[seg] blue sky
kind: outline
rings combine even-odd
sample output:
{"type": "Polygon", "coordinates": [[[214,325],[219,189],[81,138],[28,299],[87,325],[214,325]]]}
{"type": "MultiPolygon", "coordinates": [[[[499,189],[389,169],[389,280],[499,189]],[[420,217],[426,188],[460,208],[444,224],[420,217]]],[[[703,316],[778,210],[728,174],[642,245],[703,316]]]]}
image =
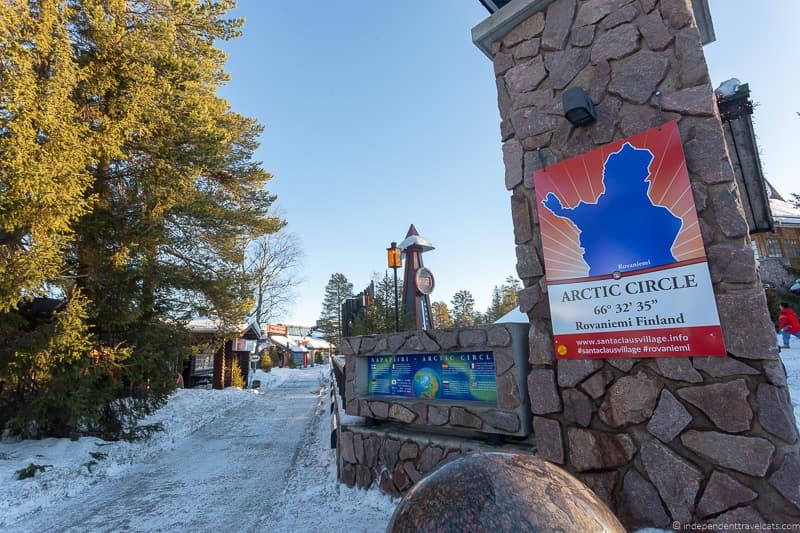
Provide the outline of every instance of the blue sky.
{"type": "MultiPolygon", "coordinates": [[[[269,187],[289,223],[289,230],[299,237],[305,256],[294,305],[282,318],[284,322],[310,325],[318,318],[325,284],[333,272],[343,272],[359,291],[367,285],[373,273],[385,269],[385,249],[392,240],[402,241],[411,222],[438,248],[423,257],[437,279],[432,299],[449,301],[456,290],[469,289],[481,310],[489,304],[492,288],[516,271],[509,197],[504,185],[495,90],[491,63],[471,42],[470,29],[488,15],[477,0],[437,0],[433,2],[339,1],[286,2],[242,0],[234,14],[245,18],[244,36],[222,46],[229,54],[228,70],[232,81],[220,91],[237,111],[256,118],[266,127],[258,157],[275,177],[269,187]]],[[[757,103],[756,126],[766,175],[781,192],[799,191],[791,141],[800,137],[800,105],[791,94],[800,84],[792,37],[800,12],[800,2],[771,0],[769,9],[757,9],[747,0],[710,0],[718,41],[705,47],[714,85],[733,76],[749,83],[757,103]]]]}

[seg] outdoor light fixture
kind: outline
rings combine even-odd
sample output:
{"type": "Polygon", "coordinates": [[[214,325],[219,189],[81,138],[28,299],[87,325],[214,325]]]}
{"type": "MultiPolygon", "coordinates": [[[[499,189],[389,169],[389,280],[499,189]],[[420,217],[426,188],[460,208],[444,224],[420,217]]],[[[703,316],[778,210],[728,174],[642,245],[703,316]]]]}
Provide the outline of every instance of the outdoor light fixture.
{"type": "Polygon", "coordinates": [[[396,242],[391,242],[390,246],[387,250],[388,267],[393,269],[394,273],[394,285],[395,299],[394,303],[395,311],[396,332],[399,332],[399,315],[398,298],[399,300],[398,290],[397,269],[402,267],[402,255],[401,257],[402,250],[398,248],[396,242]]]}
{"type": "Polygon", "coordinates": [[[401,253],[401,249],[397,247],[397,242],[392,242],[390,248],[387,248],[388,268],[400,268],[402,265],[401,253]]]}
{"type": "Polygon", "coordinates": [[[589,96],[584,89],[577,87],[572,87],[564,92],[562,96],[563,106],[565,117],[573,126],[578,127],[593,123],[596,119],[596,112],[593,104],[589,96]]]}

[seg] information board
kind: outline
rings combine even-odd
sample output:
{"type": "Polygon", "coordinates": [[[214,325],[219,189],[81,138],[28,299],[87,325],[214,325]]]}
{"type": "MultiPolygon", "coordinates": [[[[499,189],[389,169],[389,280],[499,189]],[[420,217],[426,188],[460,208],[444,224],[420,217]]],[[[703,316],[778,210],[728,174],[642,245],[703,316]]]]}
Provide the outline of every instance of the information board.
{"type": "Polygon", "coordinates": [[[725,356],[725,348],[705,252],[677,123],[673,121],[533,173],[556,353],[561,358],[632,358],[668,356],[725,356]]]}
{"type": "Polygon", "coordinates": [[[368,357],[368,396],[374,396],[417,399],[479,402],[496,406],[497,398],[495,368],[493,352],[489,351],[478,352],[457,352],[398,355],[377,355],[368,357]]]}

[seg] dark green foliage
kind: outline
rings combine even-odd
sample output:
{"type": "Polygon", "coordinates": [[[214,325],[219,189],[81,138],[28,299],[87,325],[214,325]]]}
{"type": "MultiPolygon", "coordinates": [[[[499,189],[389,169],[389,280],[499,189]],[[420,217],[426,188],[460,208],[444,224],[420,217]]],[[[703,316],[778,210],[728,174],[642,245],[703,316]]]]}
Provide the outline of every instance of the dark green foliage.
{"type": "Polygon", "coordinates": [[[492,301],[483,318],[485,323],[492,323],[506,314],[518,305],[517,294],[522,287],[520,281],[513,276],[509,276],[502,285],[494,287],[492,301]]]}
{"type": "Polygon", "coordinates": [[[40,465],[31,463],[26,467],[22,469],[16,471],[18,481],[19,480],[23,480],[29,478],[34,477],[37,472],[44,472],[46,468],[53,466],[51,465],[40,465]]]}
{"type": "MultiPolygon", "coordinates": [[[[395,299],[394,282],[388,271],[384,271],[383,278],[375,274],[373,278],[375,285],[375,296],[371,304],[362,311],[353,323],[353,335],[362,335],[395,332],[395,299]]],[[[401,329],[415,329],[415,325],[411,324],[410,328],[406,328],[406,319],[401,315],[401,329]]],[[[397,292],[399,299],[402,298],[402,283],[399,279],[397,292]]],[[[398,300],[398,310],[402,314],[403,310],[400,302],[398,300]]]]}
{"type": "Polygon", "coordinates": [[[475,309],[475,303],[474,298],[470,291],[465,290],[461,290],[455,293],[451,301],[451,316],[454,327],[466,327],[475,325],[479,314],[475,309]]]}
{"type": "Polygon", "coordinates": [[[158,427],[136,427],[136,420],[160,406],[174,386],[174,376],[189,352],[190,340],[180,321],[196,314],[218,317],[224,325],[239,323],[252,308],[253,284],[243,262],[249,241],[279,230],[285,222],[271,215],[272,196],[264,186],[271,177],[253,157],[262,128],[257,122],[234,112],[216,90],[228,79],[218,42],[238,36],[242,20],[227,18],[233,0],[206,2],[124,2],[56,0],[52,2],[12,2],[0,9],[0,46],[5,74],[0,83],[0,232],[0,428],[31,437],[95,435],[110,439],[144,439],[158,427]],[[68,305],[56,314],[33,315],[24,308],[34,295],[62,296],[68,305]]]}
{"type": "Polygon", "coordinates": [[[327,285],[326,285],[320,318],[320,328],[328,335],[328,339],[337,345],[340,345],[342,328],[341,315],[341,303],[345,299],[353,296],[353,285],[349,282],[344,274],[336,273],[331,276],[327,285]]]}

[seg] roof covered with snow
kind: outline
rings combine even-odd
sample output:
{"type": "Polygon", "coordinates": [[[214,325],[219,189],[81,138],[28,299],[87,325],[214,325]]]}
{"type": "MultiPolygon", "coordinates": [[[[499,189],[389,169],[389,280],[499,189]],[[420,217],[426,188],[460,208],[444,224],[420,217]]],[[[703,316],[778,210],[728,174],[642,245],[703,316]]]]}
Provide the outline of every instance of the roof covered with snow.
{"type": "Polygon", "coordinates": [[[308,337],[304,336],[286,335],[269,335],[270,341],[279,346],[295,352],[305,352],[309,350],[313,350],[322,349],[326,350],[332,348],[332,344],[323,339],[308,337]]]}
{"type": "Polygon", "coordinates": [[[772,198],[770,201],[770,208],[773,218],[778,225],[787,226],[800,226],[800,208],[799,208],[792,204],[778,199],[772,198]]]}
{"type": "MultiPolygon", "coordinates": [[[[203,317],[199,317],[190,320],[187,325],[187,329],[193,333],[208,333],[210,334],[217,333],[224,329],[226,325],[218,318],[203,317]]],[[[255,328],[256,333],[260,335],[260,329],[255,323],[251,323],[246,321],[242,321],[234,326],[228,326],[242,334],[250,328],[255,328]]]]}

